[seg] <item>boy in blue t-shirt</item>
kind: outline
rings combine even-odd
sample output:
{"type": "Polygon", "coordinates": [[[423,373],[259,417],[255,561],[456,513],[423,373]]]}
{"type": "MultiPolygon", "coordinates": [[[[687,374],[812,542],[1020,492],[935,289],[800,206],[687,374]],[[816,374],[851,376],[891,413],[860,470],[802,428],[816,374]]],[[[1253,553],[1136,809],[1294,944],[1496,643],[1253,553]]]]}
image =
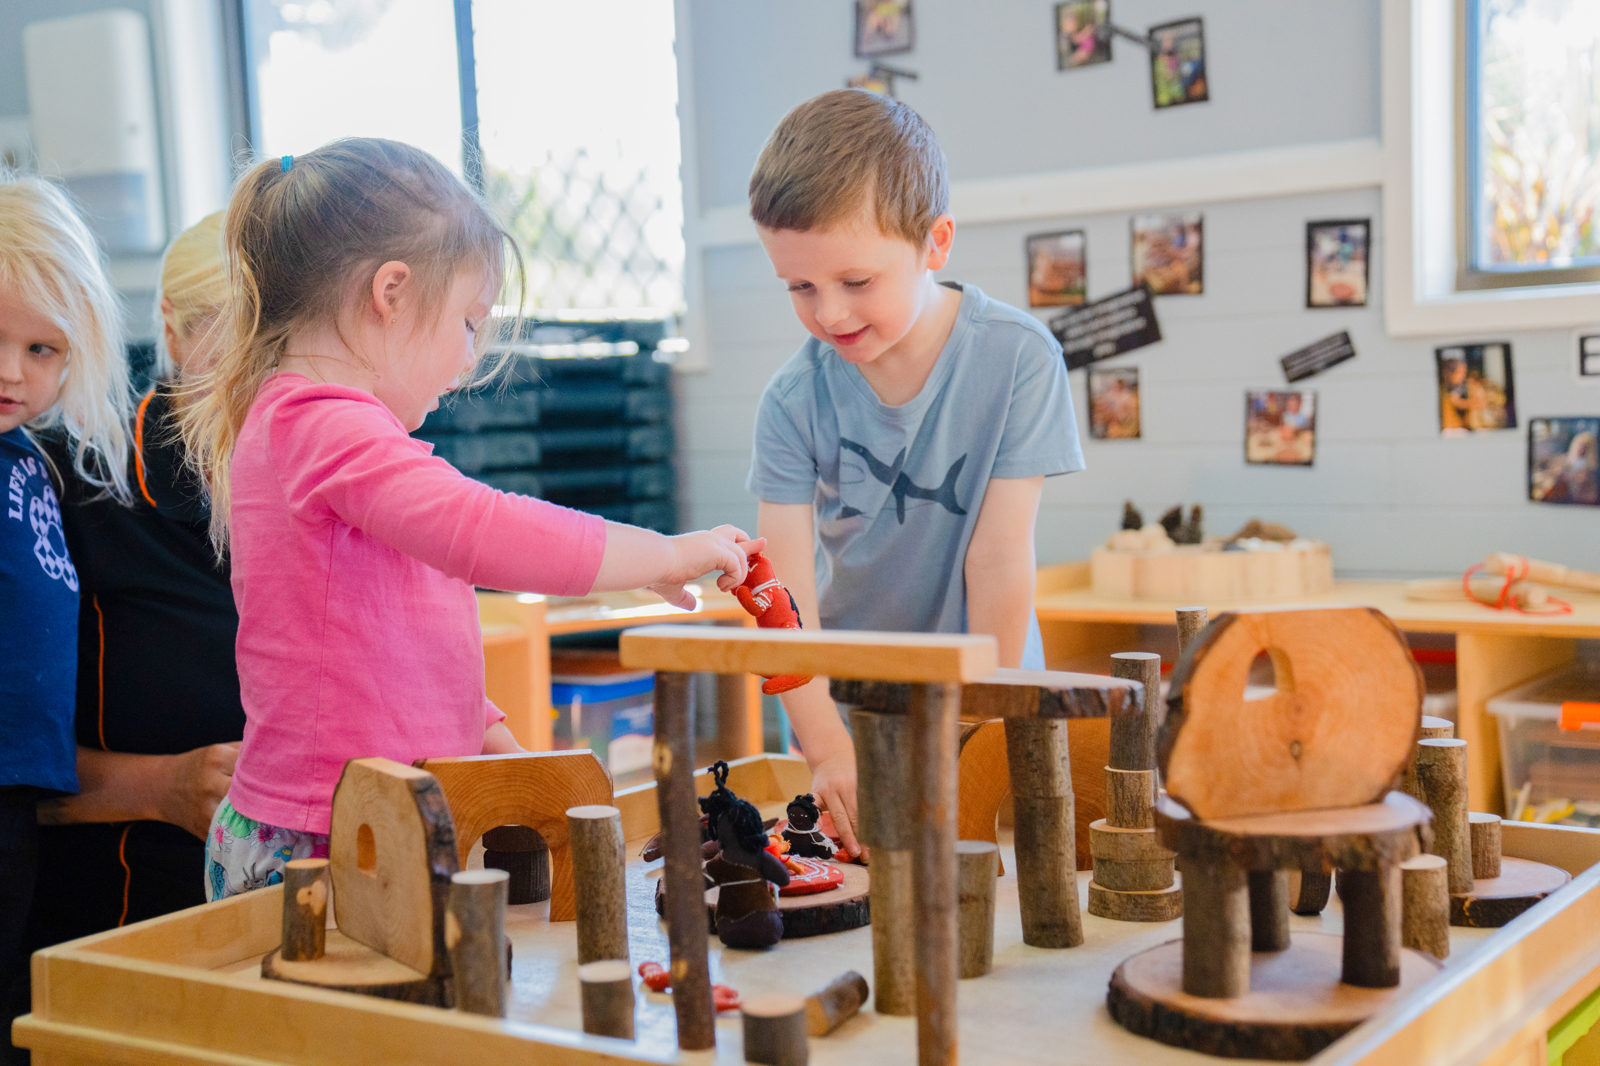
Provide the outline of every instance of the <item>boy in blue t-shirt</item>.
{"type": "MultiPolygon", "coordinates": [[[[769,556],[809,627],[993,634],[1002,666],[1045,666],[1032,600],[1035,577],[1034,528],[1044,477],[1084,468],[1066,372],[1057,342],[1032,316],[989,298],[974,286],[938,282],[933,274],[948,261],[954,237],[945,158],[930,128],[909,106],[862,89],[824,93],[793,110],[770,136],[750,182],[751,213],[766,251],[811,337],[772,379],[760,400],[748,488],[760,497],[759,525],[769,556]]],[[[813,773],[813,788],[855,855],[856,784],[853,747],[822,677],[782,698],[813,773]]]]}

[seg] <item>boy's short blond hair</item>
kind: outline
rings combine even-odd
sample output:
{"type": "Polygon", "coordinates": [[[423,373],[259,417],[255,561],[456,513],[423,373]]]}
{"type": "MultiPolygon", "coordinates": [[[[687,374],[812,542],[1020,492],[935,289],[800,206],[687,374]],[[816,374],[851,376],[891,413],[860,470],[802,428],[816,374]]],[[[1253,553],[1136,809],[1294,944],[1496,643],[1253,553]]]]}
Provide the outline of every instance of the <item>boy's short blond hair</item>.
{"type": "Polygon", "coordinates": [[[750,217],[766,229],[808,231],[843,223],[867,207],[873,211],[880,231],[922,247],[935,219],[949,210],[949,182],[946,158],[930,126],[910,107],[885,95],[857,88],[826,92],[796,107],[778,124],[761,153],[749,185],[750,217]]]}

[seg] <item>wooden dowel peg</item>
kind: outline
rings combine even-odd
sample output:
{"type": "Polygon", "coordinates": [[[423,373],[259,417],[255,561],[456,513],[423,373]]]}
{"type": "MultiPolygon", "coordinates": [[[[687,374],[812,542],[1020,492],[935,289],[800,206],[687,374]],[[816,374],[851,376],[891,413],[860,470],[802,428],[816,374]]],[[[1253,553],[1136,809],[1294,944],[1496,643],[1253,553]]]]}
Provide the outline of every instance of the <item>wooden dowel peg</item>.
{"type": "Polygon", "coordinates": [[[510,876],[502,869],[477,869],[452,874],[447,905],[445,939],[449,954],[456,1010],[493,1017],[504,1017],[506,1005],[506,984],[504,917],[510,876]]]}
{"type": "Polygon", "coordinates": [[[959,977],[966,979],[985,975],[992,971],[996,880],[998,873],[998,848],[995,843],[983,841],[958,841],[956,845],[958,890],[959,977]]]}
{"type": "Polygon", "coordinates": [[[868,986],[864,977],[855,971],[847,971],[826,986],[806,999],[807,1032],[813,1037],[826,1036],[856,1014],[865,1003],[868,995],[868,986]]]}
{"type": "Polygon", "coordinates": [[[1207,607],[1184,607],[1177,609],[1176,614],[1178,644],[1180,657],[1209,622],[1207,607]]]}
{"type": "Polygon", "coordinates": [[[769,994],[746,1000],[741,1007],[745,1061],[770,1066],[806,1066],[809,1060],[806,1001],[799,996],[784,994],[769,994]]]}
{"type": "Polygon", "coordinates": [[[325,952],[327,909],[329,890],[329,860],[325,858],[290,859],[285,865],[283,906],[281,959],[287,962],[310,961],[322,958],[325,952]]]}
{"type": "Polygon", "coordinates": [[[709,927],[706,908],[699,806],[693,778],[693,728],[689,698],[689,674],[660,670],[655,682],[653,765],[657,782],[659,821],[663,840],[665,900],[678,1043],[681,1050],[704,1050],[715,1046],[715,1015],[712,997],[707,946],[709,927]]]}
{"type": "Polygon", "coordinates": [[[1491,879],[1501,877],[1501,818],[1497,815],[1480,812],[1469,812],[1468,816],[1472,867],[1474,879],[1491,879]]]}
{"type": "Polygon", "coordinates": [[[1344,917],[1342,981],[1346,984],[1370,988],[1390,988],[1400,984],[1400,957],[1402,930],[1402,876],[1398,863],[1385,863],[1376,870],[1338,870],[1338,880],[1344,917]]]}
{"type": "Polygon", "coordinates": [[[1437,855],[1423,854],[1400,863],[1402,883],[1402,945],[1431,955],[1441,961],[1448,957],[1450,951],[1448,870],[1446,860],[1437,855]]]}
{"type": "Polygon", "coordinates": [[[1137,715],[1114,716],[1111,720],[1111,733],[1109,767],[1122,770],[1153,770],[1156,759],[1155,746],[1156,734],[1162,718],[1160,711],[1160,655],[1148,652],[1119,652],[1111,655],[1111,672],[1114,677],[1142,682],[1144,686],[1143,710],[1137,715]]]}
{"type": "Polygon", "coordinates": [[[1448,719],[1436,716],[1424,715],[1421,718],[1420,735],[1419,739],[1453,739],[1455,735],[1455,725],[1448,719]]]}
{"type": "Polygon", "coordinates": [[[1154,770],[1121,770],[1107,767],[1105,771],[1106,821],[1110,827],[1131,829],[1154,828],[1153,813],[1156,789],[1154,770]]]}
{"type": "Polygon", "coordinates": [[[916,1013],[914,946],[912,852],[915,836],[911,800],[910,716],[856,708],[851,710],[851,728],[857,759],[859,815],[858,839],[871,850],[870,903],[874,977],[874,1008],[879,1015],[910,1016],[916,1013]]]}
{"type": "Polygon", "coordinates": [[[1251,924],[1251,949],[1255,952],[1275,952],[1287,949],[1290,945],[1288,875],[1286,870],[1252,871],[1248,874],[1249,901],[1251,924]]]}
{"type": "Polygon", "coordinates": [[[943,1066],[956,1062],[957,1031],[958,925],[956,868],[958,749],[960,685],[946,683],[914,684],[911,694],[912,788],[917,806],[917,839],[913,854],[915,953],[917,1001],[918,1059],[920,1066],[943,1066]]]}
{"type": "Polygon", "coordinates": [[[1024,943],[1034,947],[1069,948],[1084,943],[1077,882],[1074,810],[1067,724],[1063,719],[1007,718],[1005,724],[1008,764],[1012,789],[1018,890],[1024,943]]]}
{"type": "Polygon", "coordinates": [[[625,884],[626,861],[620,811],[610,805],[583,805],[566,810],[572,860],[576,906],[578,962],[582,964],[608,959],[628,960],[629,954],[625,884]]]}
{"type": "Polygon", "coordinates": [[[582,1025],[585,1033],[627,1040],[634,1040],[635,994],[630,965],[625,959],[608,959],[581,964],[577,970],[581,993],[582,1025]]]}
{"type": "Polygon", "coordinates": [[[1452,893],[1470,892],[1474,881],[1467,804],[1467,748],[1465,740],[1439,738],[1418,741],[1417,766],[1419,783],[1432,814],[1433,844],[1430,852],[1443,856],[1449,865],[1449,886],[1452,893]]]}
{"type": "Polygon", "coordinates": [[[507,825],[491,829],[483,835],[484,867],[505,870],[510,876],[508,899],[509,905],[525,905],[549,900],[551,893],[550,855],[548,845],[537,831],[522,825],[507,825]]]}
{"type": "Polygon", "coordinates": [[[1249,990],[1251,944],[1249,896],[1245,871],[1232,863],[1184,859],[1182,872],[1183,912],[1183,967],[1182,988],[1185,993],[1206,998],[1238,998],[1249,990]]]}

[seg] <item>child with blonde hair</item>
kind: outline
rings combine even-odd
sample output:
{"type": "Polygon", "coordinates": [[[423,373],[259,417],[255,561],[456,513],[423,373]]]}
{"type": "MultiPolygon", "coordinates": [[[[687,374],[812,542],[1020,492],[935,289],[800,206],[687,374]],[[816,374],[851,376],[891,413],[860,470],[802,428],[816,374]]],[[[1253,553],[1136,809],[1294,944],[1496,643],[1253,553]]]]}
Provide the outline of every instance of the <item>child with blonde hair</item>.
{"type": "Polygon", "coordinates": [[[64,540],[53,469],[38,446],[35,433],[54,428],[64,434],[70,468],[97,491],[126,499],[128,372],[118,305],[99,246],[64,194],[51,184],[0,169],[0,492],[0,644],[7,666],[0,674],[0,978],[8,1019],[29,1009],[25,998],[27,963],[23,937],[35,884],[38,855],[38,800],[77,791],[73,718],[77,649],[78,577],[64,540]]]}
{"type": "Polygon", "coordinates": [[[240,179],[224,227],[231,288],[217,363],[183,416],[184,439],[211,493],[213,540],[230,546],[238,625],[237,662],[247,723],[230,789],[208,832],[207,892],[215,899],[278,881],[284,861],[326,850],[332,792],[347,759],[380,755],[399,761],[520,750],[484,693],[484,668],[473,586],[568,595],[648,586],[679,607],[694,603],[683,583],[715,569],[724,588],[740,583],[761,543],[732,527],[669,537],[488,487],[463,476],[410,436],[446,392],[481,376],[509,239],[478,198],[429,154],[397,142],[356,137],[259,165],[240,179]]]}

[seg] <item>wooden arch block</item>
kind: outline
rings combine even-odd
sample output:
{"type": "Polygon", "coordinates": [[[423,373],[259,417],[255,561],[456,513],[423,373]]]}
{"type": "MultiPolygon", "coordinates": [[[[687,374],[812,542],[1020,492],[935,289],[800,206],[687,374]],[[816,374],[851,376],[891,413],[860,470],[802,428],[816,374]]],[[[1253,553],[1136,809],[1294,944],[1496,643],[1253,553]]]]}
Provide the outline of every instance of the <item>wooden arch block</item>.
{"type": "Polygon", "coordinates": [[[522,825],[539,832],[549,847],[551,879],[550,921],[572,921],[577,917],[566,811],[572,807],[613,803],[612,780],[596,756],[588,750],[426,759],[417,764],[437,778],[455,821],[459,862],[464,865],[474,843],[487,831],[502,825],[522,825]]]}
{"type": "Polygon", "coordinates": [[[444,918],[451,876],[460,869],[451,812],[439,782],[432,774],[382,757],[347,761],[333,797],[330,833],[330,858],[338,930],[347,937],[425,975],[437,977],[448,973],[448,957],[444,940],[444,918]]]}

